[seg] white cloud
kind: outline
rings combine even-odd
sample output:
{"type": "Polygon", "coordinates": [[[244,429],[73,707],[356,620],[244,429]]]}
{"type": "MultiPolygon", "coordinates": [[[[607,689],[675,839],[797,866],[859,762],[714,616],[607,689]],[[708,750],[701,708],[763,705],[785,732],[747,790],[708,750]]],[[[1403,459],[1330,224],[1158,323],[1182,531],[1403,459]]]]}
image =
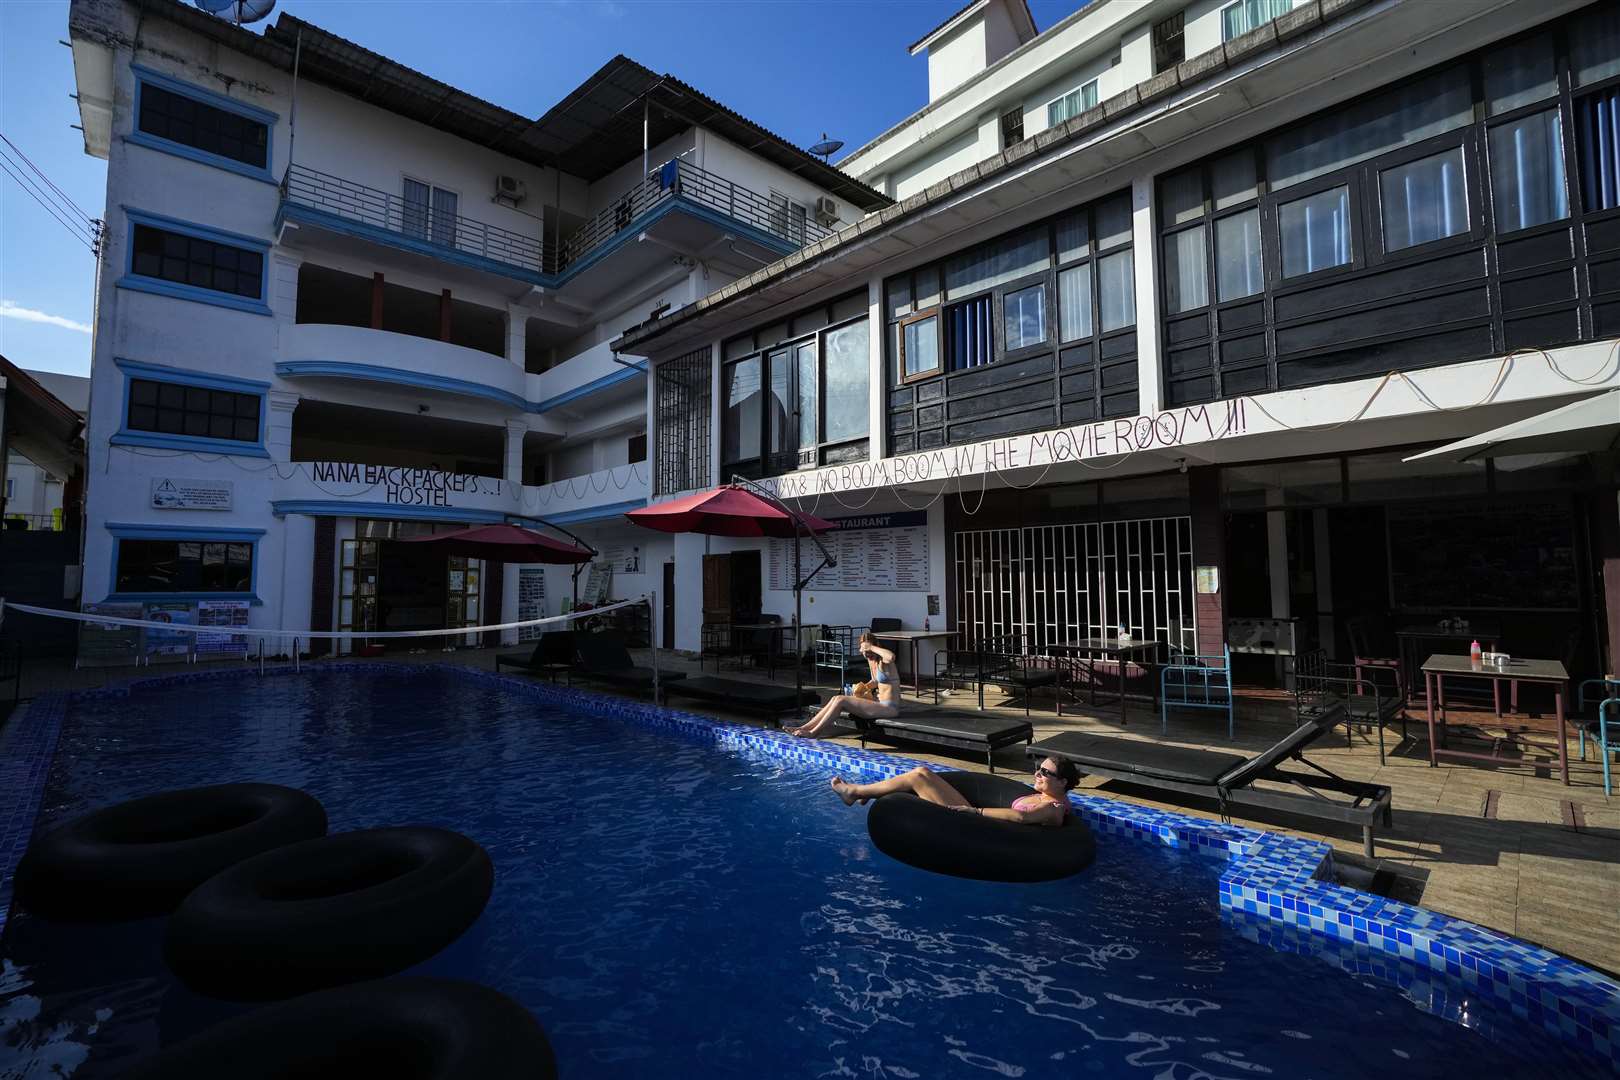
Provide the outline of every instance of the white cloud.
{"type": "Polygon", "coordinates": [[[9,300],[0,300],[0,317],[54,326],[86,334],[92,333],[92,326],[64,317],[20,306],[9,300]]]}

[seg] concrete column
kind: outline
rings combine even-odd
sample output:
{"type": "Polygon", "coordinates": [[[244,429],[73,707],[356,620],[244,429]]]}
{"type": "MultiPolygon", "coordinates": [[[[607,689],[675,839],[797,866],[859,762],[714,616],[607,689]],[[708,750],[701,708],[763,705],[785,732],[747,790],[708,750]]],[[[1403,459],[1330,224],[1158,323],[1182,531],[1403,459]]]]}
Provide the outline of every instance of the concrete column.
{"type": "MultiPolygon", "coordinates": [[[[513,564],[506,567],[500,584],[502,621],[515,621],[523,617],[520,613],[519,604],[519,584],[524,571],[530,568],[517,564],[513,564]]],[[[516,629],[500,631],[502,645],[517,645],[520,631],[516,629]]]]}
{"type": "Polygon", "coordinates": [[[723,340],[718,338],[711,343],[711,400],[713,404],[710,417],[709,466],[710,487],[729,482],[730,476],[723,476],[721,471],[722,453],[721,441],[722,423],[725,404],[722,394],[721,367],[723,360],[723,340]]]}
{"type": "Polygon", "coordinates": [[[1332,584],[1331,543],[1329,532],[1329,510],[1316,508],[1312,511],[1313,524],[1316,602],[1318,613],[1325,613],[1318,616],[1318,634],[1320,643],[1330,658],[1335,655],[1336,645],[1335,618],[1331,613],[1334,609],[1332,584]]]}
{"type": "Polygon", "coordinates": [[[506,336],[506,357],[517,369],[526,371],[526,323],[531,314],[528,308],[514,304],[507,304],[506,336]]]}
{"type": "Polygon", "coordinates": [[[886,452],[886,404],[888,387],[885,357],[885,318],[882,275],[875,275],[868,279],[870,375],[869,414],[869,460],[875,462],[884,457],[886,452]]]}
{"type": "Polygon", "coordinates": [[[521,420],[506,420],[505,425],[506,431],[503,479],[508,483],[520,487],[523,482],[523,460],[524,438],[529,429],[528,422],[521,420]]]}
{"type": "Polygon", "coordinates": [[[1138,176],[1133,180],[1132,193],[1137,347],[1138,353],[1138,374],[1139,414],[1151,414],[1161,411],[1164,406],[1163,378],[1158,301],[1156,285],[1159,244],[1156,217],[1155,179],[1151,176],[1138,176]]]}
{"type": "Polygon", "coordinates": [[[1225,548],[1225,522],[1220,503],[1220,469],[1213,466],[1191,468],[1188,475],[1194,567],[1212,566],[1216,569],[1217,591],[1209,594],[1194,593],[1194,614],[1197,630],[1197,649],[1200,654],[1218,654],[1225,643],[1224,608],[1224,591],[1227,586],[1227,562],[1225,548]]]}
{"type": "MultiPolygon", "coordinates": [[[[1268,564],[1272,618],[1288,619],[1291,614],[1291,603],[1289,573],[1286,510],[1276,509],[1266,514],[1267,530],[1268,564]]],[[[1279,656],[1275,665],[1277,677],[1291,690],[1291,680],[1285,680],[1286,667],[1283,659],[1279,656]]],[[[1281,490],[1268,488],[1268,501],[1281,501],[1281,490]]]]}
{"type": "Polygon", "coordinates": [[[279,325],[290,326],[296,322],[299,271],[303,260],[299,256],[278,250],[272,255],[271,262],[272,279],[269,294],[269,304],[279,325]]]}
{"type": "Polygon", "coordinates": [[[293,416],[302,397],[296,392],[273,390],[269,392],[269,412],[266,425],[266,449],[275,462],[288,462],[292,460],[291,445],[293,430],[293,416]]]}

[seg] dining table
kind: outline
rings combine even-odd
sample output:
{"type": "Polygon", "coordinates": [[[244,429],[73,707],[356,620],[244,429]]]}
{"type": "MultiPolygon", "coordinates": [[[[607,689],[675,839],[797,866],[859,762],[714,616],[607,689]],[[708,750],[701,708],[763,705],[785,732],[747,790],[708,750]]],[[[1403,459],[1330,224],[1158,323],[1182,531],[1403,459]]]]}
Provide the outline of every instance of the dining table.
{"type": "Polygon", "coordinates": [[[1467,653],[1472,640],[1479,640],[1484,651],[1494,651],[1500,637],[1500,623],[1491,619],[1470,619],[1465,626],[1459,626],[1457,620],[1406,623],[1396,629],[1397,656],[1401,671],[1408,673],[1406,689],[1409,700],[1417,696],[1418,689],[1409,673],[1418,669],[1420,659],[1438,648],[1467,653]]]}
{"type": "Polygon", "coordinates": [[[923,693],[922,680],[922,670],[919,660],[921,642],[933,639],[947,640],[956,636],[957,630],[934,630],[930,629],[914,630],[869,631],[874,640],[909,643],[911,663],[915,686],[915,691],[919,696],[923,693]]]}
{"type": "MultiPolygon", "coordinates": [[[[1094,660],[1098,658],[1116,663],[1119,671],[1118,695],[1120,706],[1120,721],[1122,726],[1127,723],[1127,667],[1133,661],[1146,670],[1149,678],[1151,701],[1156,712],[1158,707],[1158,681],[1154,676],[1161,643],[1155,640],[1098,636],[1048,644],[1048,650],[1076,654],[1087,654],[1086,658],[1094,660]]],[[[1094,664],[1090,680],[1090,703],[1096,704],[1096,681],[1094,664]]]]}
{"type": "Polygon", "coordinates": [[[1504,663],[1491,663],[1465,655],[1436,654],[1428,657],[1421,669],[1424,676],[1429,740],[1429,763],[1433,768],[1441,758],[1499,764],[1525,764],[1524,759],[1504,756],[1501,751],[1506,748],[1522,748],[1530,744],[1524,737],[1527,733],[1541,731],[1528,725],[1508,725],[1500,736],[1490,736],[1492,747],[1489,753],[1452,749],[1445,746],[1447,724],[1445,698],[1446,680],[1485,680],[1492,684],[1494,698],[1500,702],[1499,688],[1502,681],[1550,685],[1554,696],[1555,724],[1559,770],[1563,784],[1569,785],[1566,720],[1564,705],[1568,690],[1569,675],[1560,661],[1513,658],[1504,663]]]}

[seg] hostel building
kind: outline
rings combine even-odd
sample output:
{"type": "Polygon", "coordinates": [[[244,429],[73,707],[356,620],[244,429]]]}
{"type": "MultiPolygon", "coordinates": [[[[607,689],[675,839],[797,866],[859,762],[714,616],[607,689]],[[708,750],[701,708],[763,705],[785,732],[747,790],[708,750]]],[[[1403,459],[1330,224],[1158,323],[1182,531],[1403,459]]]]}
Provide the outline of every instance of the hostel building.
{"type": "MultiPolygon", "coordinates": [[[[627,327],[687,305],[738,277],[823,238],[892,201],[677,80],[617,56],[539,118],[498,107],[285,13],[261,30],[239,27],[176,0],[75,0],[69,22],[86,152],[108,160],[107,231],[99,273],[90,410],[84,600],[171,610],[229,601],[256,627],[401,630],[453,627],[557,613],[569,574],[448,559],[396,542],[411,535],[489,522],[556,521],[594,543],[617,576],[602,589],[623,597],[657,589],[670,544],[623,523],[622,512],[646,504],[650,489],[646,364],[615,356],[609,342],[627,327]]],[[[662,451],[704,457],[708,443],[662,451]]]]}
{"type": "MultiPolygon", "coordinates": [[[[1450,3],[1408,0],[1096,0],[1039,34],[1019,0],[975,0],[910,48],[928,64],[929,102],[840,164],[895,203],[693,302],[624,331],[612,348],[653,366],[653,498],[747,475],[822,517],[851,520],[835,537],[841,565],[809,586],[806,621],[866,625],[874,616],[955,629],[965,644],[1013,634],[1031,648],[1120,631],[1202,653],[1255,651],[1248,674],[1265,677],[1278,651],[1390,649],[1395,626],[1467,617],[1474,634],[1516,655],[1562,659],[1578,677],[1620,668],[1620,523],[1613,442],[1478,459],[1449,444],[1591,398],[1620,411],[1620,4],[1557,0],[1450,3]]],[[[701,602],[720,578],[757,580],[761,609],[791,615],[782,547],[677,537],[677,646],[696,648],[701,602]]]]}

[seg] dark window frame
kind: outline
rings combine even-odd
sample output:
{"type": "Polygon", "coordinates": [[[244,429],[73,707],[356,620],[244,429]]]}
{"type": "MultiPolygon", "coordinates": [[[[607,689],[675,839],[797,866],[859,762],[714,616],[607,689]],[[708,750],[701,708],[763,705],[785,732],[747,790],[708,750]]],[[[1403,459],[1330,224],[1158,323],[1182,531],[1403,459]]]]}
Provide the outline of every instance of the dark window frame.
{"type": "Polygon", "coordinates": [[[263,302],[266,285],[266,251],[227,243],[222,240],[132,219],[130,237],[129,273],[137,277],[174,286],[216,294],[238,301],[263,302]],[[250,292],[240,287],[228,289],[193,282],[198,270],[207,268],[210,278],[216,272],[230,272],[239,279],[248,278],[256,282],[257,288],[250,292]],[[219,254],[225,250],[236,253],[237,265],[233,270],[220,265],[219,254]],[[242,256],[251,256],[258,263],[256,271],[244,271],[241,267],[242,256]],[[177,247],[171,240],[184,241],[184,254],[170,250],[177,247]],[[170,263],[178,263],[183,273],[175,277],[171,272],[170,263]],[[143,244],[149,247],[156,241],[157,250],[142,250],[143,244]],[[205,262],[199,257],[206,253],[212,256],[205,262]]]}
{"type": "Polygon", "coordinates": [[[1024,109],[1020,106],[1003,112],[999,119],[999,128],[1002,150],[1023,141],[1024,137],[1024,109]]]}
{"type": "Polygon", "coordinates": [[[193,150],[200,154],[222,159],[256,171],[269,172],[271,127],[270,123],[161,84],[147,77],[140,77],[139,98],[134,120],[136,130],[144,135],[193,150]],[[194,112],[187,118],[175,104],[184,102],[194,112]],[[229,144],[239,144],[238,152],[233,152],[229,144]],[[250,137],[256,130],[259,138],[250,137]]]}
{"type": "Polygon", "coordinates": [[[252,538],[114,536],[113,593],[119,595],[207,594],[228,597],[252,597],[256,582],[257,542],[252,538]],[[176,567],[175,579],[164,587],[152,587],[151,567],[163,565],[166,560],[176,567]],[[217,555],[224,581],[210,586],[206,577],[211,555],[217,555]],[[195,563],[194,577],[181,577],[181,565],[195,563]],[[146,573],[142,579],[133,579],[132,563],[146,573]],[[173,545],[173,555],[165,560],[168,553],[157,549],[162,545],[173,545]],[[247,583],[244,588],[235,584],[243,577],[247,583]],[[127,551],[126,545],[141,545],[127,551]],[[245,550],[246,560],[237,558],[245,550]],[[232,575],[233,565],[241,569],[232,575]],[[222,550],[209,552],[214,546],[222,550]]]}
{"type": "Polygon", "coordinates": [[[1154,24],[1150,36],[1153,51],[1154,73],[1159,74],[1186,60],[1185,47],[1184,10],[1178,12],[1154,24]]]}
{"type": "Polygon", "coordinates": [[[262,445],[264,410],[264,399],[259,394],[131,375],[128,380],[123,430],[186,438],[217,439],[253,445],[262,445]],[[214,433],[214,419],[229,420],[232,435],[214,433]],[[164,427],[164,417],[171,413],[176,415],[180,430],[164,427]],[[208,431],[191,431],[192,417],[200,417],[208,431]],[[243,422],[250,423],[252,432],[250,436],[236,434],[243,422]],[[217,404],[229,404],[230,411],[222,412],[213,408],[217,404]],[[138,400],[147,396],[147,387],[151,388],[151,401],[138,400]],[[245,403],[252,403],[251,413],[242,411],[245,403]],[[179,395],[179,403],[171,403],[174,395],[179,395]],[[205,401],[197,402],[198,394],[205,396],[205,401]],[[146,419],[146,410],[151,410],[151,419],[146,419]]]}
{"type": "Polygon", "coordinates": [[[918,382],[939,375],[943,371],[945,359],[943,304],[935,304],[926,309],[895,320],[894,324],[899,331],[896,340],[898,381],[900,385],[918,382]],[[935,362],[932,368],[910,374],[906,374],[905,351],[905,328],[912,324],[929,320],[936,320],[934,334],[936,341],[935,362]]]}

